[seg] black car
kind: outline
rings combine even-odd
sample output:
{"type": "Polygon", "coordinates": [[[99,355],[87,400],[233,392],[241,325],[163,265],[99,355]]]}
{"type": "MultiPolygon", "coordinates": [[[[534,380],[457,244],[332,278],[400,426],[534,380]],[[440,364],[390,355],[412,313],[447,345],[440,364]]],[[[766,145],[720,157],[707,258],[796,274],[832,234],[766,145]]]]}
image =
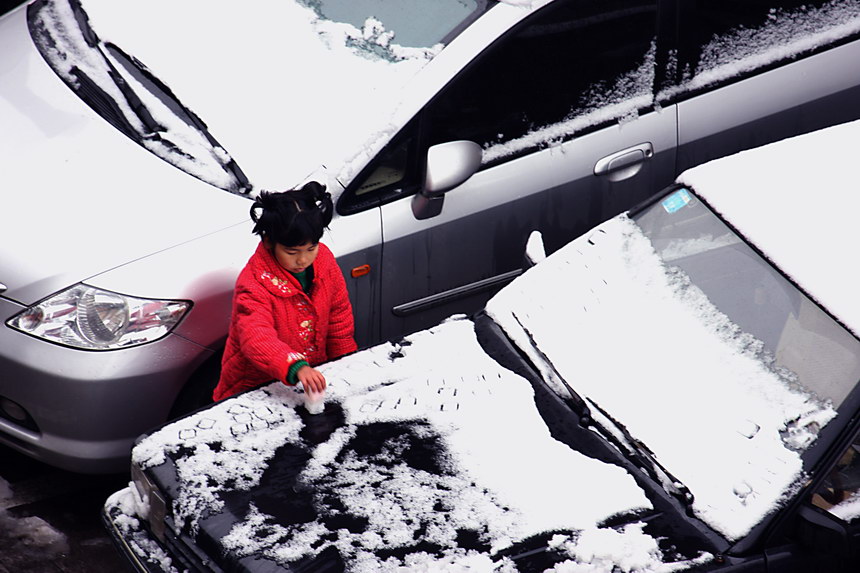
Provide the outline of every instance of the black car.
{"type": "Polygon", "coordinates": [[[132,483],[106,501],[104,517],[120,548],[140,571],[617,571],[848,572],[860,565],[857,520],[860,515],[860,340],[860,310],[852,261],[857,191],[851,176],[851,144],[860,134],[856,121],[746,152],[689,170],[656,198],[602,224],[528,270],[501,291],[475,317],[455,316],[431,329],[352,354],[321,367],[330,383],[323,413],[313,415],[303,405],[303,393],[277,382],[212,405],[140,438],[133,452],[132,483]]]}

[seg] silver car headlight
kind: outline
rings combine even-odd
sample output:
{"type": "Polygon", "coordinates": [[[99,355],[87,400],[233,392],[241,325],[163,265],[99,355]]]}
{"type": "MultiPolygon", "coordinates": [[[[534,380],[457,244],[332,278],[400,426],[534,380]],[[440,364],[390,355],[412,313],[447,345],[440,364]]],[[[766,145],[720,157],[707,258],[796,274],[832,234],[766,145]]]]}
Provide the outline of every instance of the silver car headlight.
{"type": "Polygon", "coordinates": [[[189,302],[137,298],[100,289],[83,284],[78,284],[52,296],[38,304],[31,307],[9,320],[8,325],[23,332],[56,343],[88,350],[110,350],[129,347],[154,341],[164,336],[174,328],[191,306],[189,302]]]}

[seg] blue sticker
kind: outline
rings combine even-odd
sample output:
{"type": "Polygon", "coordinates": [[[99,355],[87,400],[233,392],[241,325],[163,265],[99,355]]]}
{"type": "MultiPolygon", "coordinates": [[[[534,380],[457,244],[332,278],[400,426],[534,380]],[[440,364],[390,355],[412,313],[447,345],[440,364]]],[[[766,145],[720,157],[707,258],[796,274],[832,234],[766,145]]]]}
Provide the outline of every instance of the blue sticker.
{"type": "Polygon", "coordinates": [[[666,212],[670,214],[674,213],[682,208],[692,201],[692,197],[686,189],[680,189],[669,196],[661,202],[662,205],[666,212]]]}

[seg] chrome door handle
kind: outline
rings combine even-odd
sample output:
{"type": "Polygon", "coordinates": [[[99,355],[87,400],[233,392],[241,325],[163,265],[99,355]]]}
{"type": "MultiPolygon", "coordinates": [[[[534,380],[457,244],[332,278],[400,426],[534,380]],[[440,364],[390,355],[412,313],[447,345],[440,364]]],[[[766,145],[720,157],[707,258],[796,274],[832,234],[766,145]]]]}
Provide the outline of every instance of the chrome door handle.
{"type": "Polygon", "coordinates": [[[645,160],[650,158],[654,155],[653,146],[649,141],[620,151],[605,157],[597,161],[594,167],[594,175],[599,176],[607,176],[612,181],[616,181],[628,178],[636,174],[645,160]]]}

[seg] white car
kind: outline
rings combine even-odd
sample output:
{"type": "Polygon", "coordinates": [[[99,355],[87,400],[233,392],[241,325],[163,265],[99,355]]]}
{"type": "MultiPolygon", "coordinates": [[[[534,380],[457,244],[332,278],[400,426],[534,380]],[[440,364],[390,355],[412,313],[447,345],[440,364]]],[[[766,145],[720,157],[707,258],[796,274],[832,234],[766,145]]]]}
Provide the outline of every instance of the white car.
{"type": "Polygon", "coordinates": [[[326,237],[347,277],[361,346],[426,327],[455,312],[472,312],[520,272],[520,254],[530,231],[541,230],[549,252],[671,182],[685,168],[734,151],[860,117],[860,0],[717,3],[645,0],[446,0],[442,1],[256,0],[239,4],[198,0],[37,0],[0,17],[0,244],[0,441],[49,463],[81,472],[113,471],[124,467],[135,435],[207,399],[217,375],[235,277],[253,250],[247,200],[261,189],[286,190],[312,177],[325,182],[337,201],[337,214],[326,237]]]}

